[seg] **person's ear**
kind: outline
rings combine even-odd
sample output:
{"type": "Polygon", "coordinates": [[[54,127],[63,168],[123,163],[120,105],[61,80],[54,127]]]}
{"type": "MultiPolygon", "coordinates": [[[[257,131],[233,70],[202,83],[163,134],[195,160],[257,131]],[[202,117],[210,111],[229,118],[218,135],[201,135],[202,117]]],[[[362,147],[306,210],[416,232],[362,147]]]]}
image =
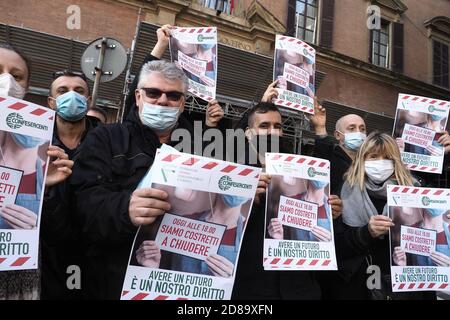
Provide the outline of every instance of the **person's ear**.
{"type": "Polygon", "coordinates": [[[335,130],[334,133],[334,135],[335,139],[339,141],[340,142],[341,142],[342,138],[343,140],[342,135],[339,131],[335,130]]]}
{"type": "Polygon", "coordinates": [[[252,128],[251,130],[248,126],[245,130],[245,135],[248,141],[250,141],[253,135],[252,128]]]}
{"type": "Polygon", "coordinates": [[[47,102],[48,106],[53,110],[57,109],[56,108],[56,101],[53,97],[49,96],[48,95],[47,102]]]}
{"type": "Polygon", "coordinates": [[[88,108],[93,107],[91,104],[92,104],[92,97],[90,96],[87,97],[87,102],[88,108]]]}
{"type": "Polygon", "coordinates": [[[137,105],[138,107],[138,103],[141,99],[141,91],[140,89],[136,89],[135,92],[136,107],[137,105]]]}

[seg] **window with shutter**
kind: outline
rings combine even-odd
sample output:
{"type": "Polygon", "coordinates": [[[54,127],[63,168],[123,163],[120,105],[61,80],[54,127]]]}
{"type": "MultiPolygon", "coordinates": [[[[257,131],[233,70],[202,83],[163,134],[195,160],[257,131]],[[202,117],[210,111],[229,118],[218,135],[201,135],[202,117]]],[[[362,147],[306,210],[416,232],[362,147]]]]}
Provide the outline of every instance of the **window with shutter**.
{"type": "Polygon", "coordinates": [[[449,46],[446,44],[439,41],[433,40],[433,84],[441,86],[449,89],[449,46]]]}

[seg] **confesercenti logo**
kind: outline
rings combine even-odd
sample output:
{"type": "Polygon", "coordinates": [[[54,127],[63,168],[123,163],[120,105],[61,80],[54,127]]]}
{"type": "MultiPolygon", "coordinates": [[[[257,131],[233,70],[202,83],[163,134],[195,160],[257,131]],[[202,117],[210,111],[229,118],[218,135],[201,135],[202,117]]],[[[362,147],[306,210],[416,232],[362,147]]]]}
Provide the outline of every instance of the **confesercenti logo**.
{"type": "Polygon", "coordinates": [[[34,128],[47,131],[48,127],[44,125],[37,123],[29,121],[24,120],[22,116],[20,114],[16,113],[10,113],[6,118],[6,124],[12,129],[18,129],[22,127],[23,126],[34,128]]]}
{"type": "Polygon", "coordinates": [[[211,36],[212,37],[204,36],[203,34],[199,34],[197,38],[197,39],[199,42],[203,42],[205,40],[212,40],[215,38],[211,36]]]}
{"type": "Polygon", "coordinates": [[[224,176],[223,176],[219,179],[218,184],[220,190],[225,191],[229,190],[232,187],[244,189],[251,189],[253,185],[241,183],[232,181],[231,177],[230,177],[226,175],[224,176]]]}
{"type": "Polygon", "coordinates": [[[446,112],[446,110],[441,109],[437,108],[433,105],[429,105],[428,109],[429,111],[429,112],[433,113],[435,111],[442,112],[446,112]]]}
{"type": "Polygon", "coordinates": [[[315,168],[311,167],[307,170],[307,172],[309,177],[315,177],[316,175],[323,176],[327,176],[327,173],[320,172],[315,170],[315,168]]]}
{"type": "Polygon", "coordinates": [[[433,200],[426,196],[422,197],[422,203],[424,206],[428,206],[433,203],[441,204],[445,204],[448,202],[445,200],[433,200]]]}

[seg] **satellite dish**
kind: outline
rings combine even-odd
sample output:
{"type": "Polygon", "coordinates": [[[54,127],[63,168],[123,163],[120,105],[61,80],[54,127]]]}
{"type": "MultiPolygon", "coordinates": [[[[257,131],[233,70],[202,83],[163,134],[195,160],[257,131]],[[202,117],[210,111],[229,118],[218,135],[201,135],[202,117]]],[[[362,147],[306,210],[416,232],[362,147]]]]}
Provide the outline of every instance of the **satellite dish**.
{"type": "Polygon", "coordinates": [[[101,76],[99,80],[102,83],[111,81],[117,78],[124,70],[127,64],[127,52],[120,42],[112,38],[100,38],[90,43],[83,53],[81,60],[81,67],[83,72],[88,79],[95,81],[97,68],[100,68],[102,72],[101,76]],[[104,43],[104,50],[102,50],[102,43],[104,43]]]}

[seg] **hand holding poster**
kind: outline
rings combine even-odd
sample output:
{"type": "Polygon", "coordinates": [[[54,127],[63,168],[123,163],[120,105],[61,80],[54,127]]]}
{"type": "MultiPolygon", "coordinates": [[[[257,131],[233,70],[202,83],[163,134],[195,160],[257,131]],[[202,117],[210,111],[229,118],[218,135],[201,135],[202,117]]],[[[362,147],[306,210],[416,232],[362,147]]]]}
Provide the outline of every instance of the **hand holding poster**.
{"type": "Polygon", "coordinates": [[[278,97],[274,102],[277,105],[304,112],[314,114],[315,78],[315,64],[316,54],[315,49],[299,39],[285,36],[276,35],[274,66],[274,74],[273,79],[278,81],[277,85],[278,97]]]}
{"type": "Polygon", "coordinates": [[[230,299],[237,265],[239,252],[245,229],[245,225],[250,213],[259,178],[260,169],[212,159],[176,152],[166,147],[158,151],[151,169],[148,174],[151,178],[143,177],[147,184],[139,184],[143,188],[152,188],[164,191],[168,194],[167,201],[170,205],[170,210],[150,225],[141,227],[136,236],[130,256],[130,260],[123,288],[123,299],[230,299]]]}
{"type": "Polygon", "coordinates": [[[396,139],[400,149],[403,161],[410,170],[435,173],[438,174],[442,173],[444,150],[443,146],[438,142],[442,132],[444,132],[446,127],[450,106],[450,102],[410,95],[400,94],[398,100],[396,116],[394,127],[393,136],[396,139]]]}
{"type": "Polygon", "coordinates": [[[337,270],[337,265],[334,244],[331,208],[328,203],[329,193],[329,161],[310,157],[277,153],[266,153],[266,173],[273,175],[266,196],[266,222],[264,246],[264,269],[269,270],[337,270]]]}
{"type": "Polygon", "coordinates": [[[40,215],[42,206],[42,200],[45,184],[45,178],[48,164],[47,157],[42,158],[41,154],[45,155],[53,134],[54,111],[29,102],[10,97],[0,97],[0,271],[34,269],[38,268],[38,259],[40,215]]]}
{"type": "Polygon", "coordinates": [[[184,70],[189,80],[189,87],[188,91],[197,97],[209,101],[215,99],[216,95],[217,71],[217,30],[215,27],[199,28],[191,28],[173,27],[170,43],[170,51],[172,59],[180,68],[184,70]]]}
{"type": "Polygon", "coordinates": [[[391,274],[392,286],[393,291],[450,291],[450,240],[450,220],[448,216],[450,212],[450,190],[399,186],[388,186],[387,190],[389,214],[395,225],[390,231],[391,274]]]}

